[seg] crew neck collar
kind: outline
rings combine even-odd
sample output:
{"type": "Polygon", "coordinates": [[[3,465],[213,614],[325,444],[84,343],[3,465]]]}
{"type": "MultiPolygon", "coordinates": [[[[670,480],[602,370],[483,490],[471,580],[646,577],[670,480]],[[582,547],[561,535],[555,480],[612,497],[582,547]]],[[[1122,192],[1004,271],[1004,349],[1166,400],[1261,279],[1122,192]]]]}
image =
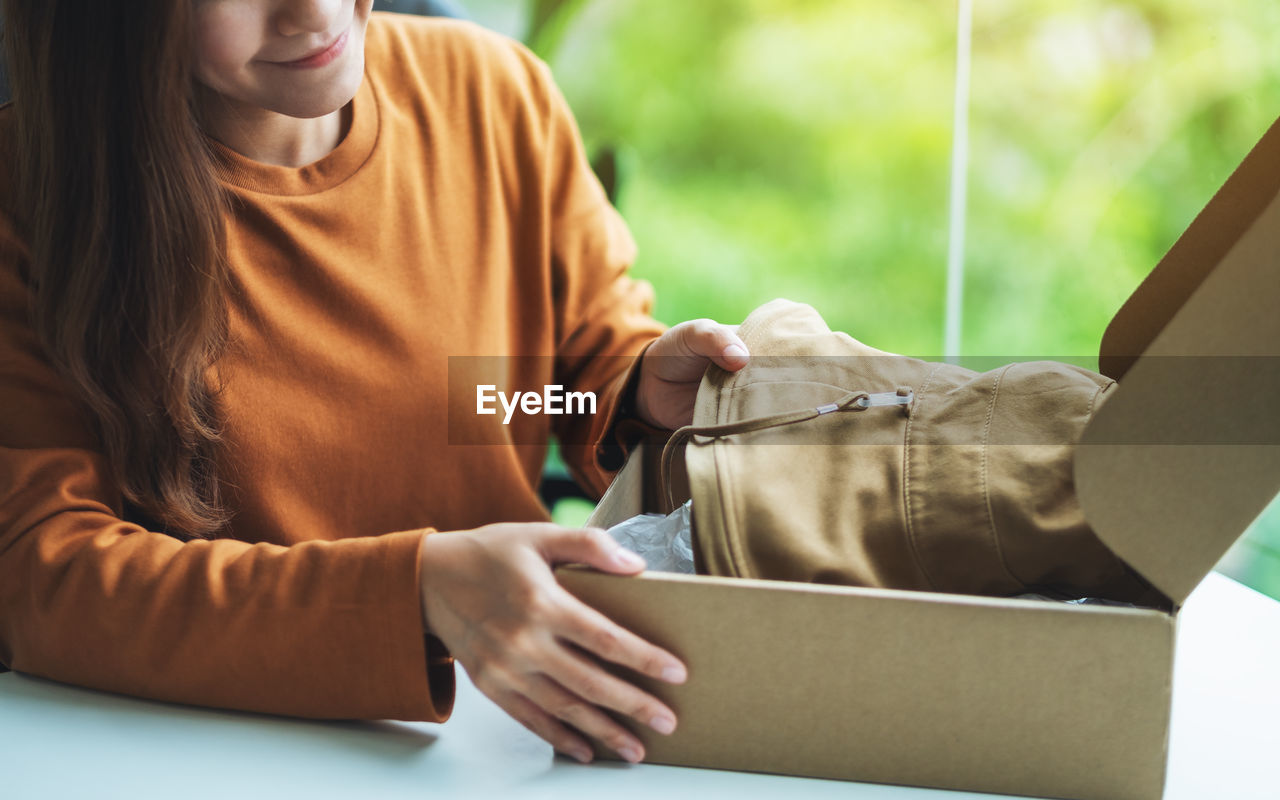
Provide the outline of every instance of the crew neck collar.
{"type": "Polygon", "coordinates": [[[380,110],[376,91],[366,69],[364,77],[351,104],[350,128],[335,149],[316,161],[300,167],[273,165],[255,161],[206,136],[211,148],[218,177],[225,183],[259,193],[278,195],[305,195],[317,193],[335,187],[356,173],[372,154],[380,131],[380,110]]]}

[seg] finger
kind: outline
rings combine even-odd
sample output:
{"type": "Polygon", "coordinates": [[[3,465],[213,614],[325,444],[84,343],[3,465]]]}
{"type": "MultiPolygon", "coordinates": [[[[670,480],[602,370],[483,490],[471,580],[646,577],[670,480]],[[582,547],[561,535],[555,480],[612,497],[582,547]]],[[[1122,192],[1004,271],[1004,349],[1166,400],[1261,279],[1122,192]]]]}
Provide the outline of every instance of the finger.
{"type": "Polygon", "coordinates": [[[643,744],[625,728],[602,711],[600,707],[569,690],[563,685],[545,675],[537,675],[531,678],[530,684],[523,693],[546,713],[563,722],[602,742],[625,760],[633,763],[642,760],[644,753],[643,744]]]}
{"type": "Polygon", "coordinates": [[[598,657],[627,667],[641,674],[670,683],[679,684],[687,680],[687,670],[684,664],[671,653],[650,643],[614,622],[603,614],[582,602],[566,591],[562,590],[561,604],[562,613],[552,619],[551,624],[554,633],[598,657]]]}
{"type": "Polygon", "coordinates": [[[558,528],[539,539],[539,552],[549,564],[568,563],[582,563],[607,572],[631,574],[644,570],[645,563],[641,557],[622,547],[604,530],[597,528],[570,529],[558,528]]]}
{"type": "Polygon", "coordinates": [[[551,663],[546,667],[546,673],[571,692],[597,706],[614,710],[664,735],[672,734],[677,722],[675,712],[655,697],[629,682],[612,675],[574,649],[561,649],[553,655],[551,663]]]}
{"type": "Polygon", "coordinates": [[[690,321],[681,331],[681,342],[685,350],[690,354],[710,359],[719,366],[730,371],[737,371],[749,362],[749,353],[745,344],[732,328],[707,319],[690,321]]]}
{"type": "Polygon", "coordinates": [[[517,692],[511,692],[496,701],[506,712],[529,730],[552,745],[555,750],[569,755],[582,763],[589,763],[593,757],[593,752],[588,742],[582,737],[576,734],[532,700],[517,692]]]}

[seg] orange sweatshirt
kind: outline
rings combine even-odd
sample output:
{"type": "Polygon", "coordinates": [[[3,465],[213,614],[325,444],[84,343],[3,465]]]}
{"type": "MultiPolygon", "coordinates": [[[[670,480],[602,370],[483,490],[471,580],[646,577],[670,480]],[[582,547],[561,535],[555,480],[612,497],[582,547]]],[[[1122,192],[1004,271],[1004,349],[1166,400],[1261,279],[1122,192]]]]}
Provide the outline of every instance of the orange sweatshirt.
{"type": "MultiPolygon", "coordinates": [[[[50,365],[28,322],[29,295],[21,276],[27,251],[14,223],[12,186],[0,178],[0,405],[0,661],[10,668],[63,681],[165,700],[305,716],[437,720],[448,716],[453,694],[452,663],[428,664],[419,612],[418,552],[424,533],[548,517],[536,494],[549,429],[580,445],[566,448],[566,459],[581,482],[600,492],[609,478],[591,456],[607,430],[632,358],[663,329],[649,317],[651,290],[625,276],[635,245],[586,164],[574,121],[544,65],[517,44],[469,24],[376,13],[368,25],[366,77],[354,100],[350,132],[332,153],[303,169],[262,165],[218,145],[220,177],[235,196],[227,241],[234,279],[230,310],[233,343],[215,368],[228,386],[219,398],[227,432],[218,467],[233,521],[216,540],[184,542],[128,520],[85,411],[50,365]],[[598,394],[597,413],[562,417],[523,415],[511,425],[475,413],[475,390],[448,392],[451,356],[539,358],[453,360],[455,382],[479,363],[511,388],[536,389],[549,384],[598,394]]],[[[0,164],[13,161],[12,108],[0,109],[0,164]]]]}

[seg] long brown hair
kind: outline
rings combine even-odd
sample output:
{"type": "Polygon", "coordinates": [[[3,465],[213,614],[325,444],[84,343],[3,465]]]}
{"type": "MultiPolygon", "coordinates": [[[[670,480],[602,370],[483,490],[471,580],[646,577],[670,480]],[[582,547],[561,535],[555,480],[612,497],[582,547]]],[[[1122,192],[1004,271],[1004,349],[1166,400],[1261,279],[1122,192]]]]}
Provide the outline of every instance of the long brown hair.
{"type": "Polygon", "coordinates": [[[217,388],[206,385],[206,372],[226,344],[224,217],[226,202],[191,106],[190,1],[142,0],[124,4],[94,0],[3,0],[17,137],[19,209],[29,242],[33,324],[43,345],[89,409],[103,449],[125,498],[168,532],[181,537],[210,536],[228,519],[220,504],[213,455],[220,433],[215,400],[217,388]]]}

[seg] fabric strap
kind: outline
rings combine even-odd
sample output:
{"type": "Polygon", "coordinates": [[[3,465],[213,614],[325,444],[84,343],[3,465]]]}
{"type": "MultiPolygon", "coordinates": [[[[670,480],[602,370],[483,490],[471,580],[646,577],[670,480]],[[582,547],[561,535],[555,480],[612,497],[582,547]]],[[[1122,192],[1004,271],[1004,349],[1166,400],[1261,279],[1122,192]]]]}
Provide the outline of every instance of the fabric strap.
{"type": "Polygon", "coordinates": [[[670,479],[672,462],[678,450],[696,436],[711,439],[807,421],[828,413],[846,411],[863,411],[872,406],[870,393],[863,391],[854,391],[848,393],[835,402],[825,405],[715,425],[689,425],[678,429],[671,435],[662,452],[660,477],[668,508],[675,508],[670,479]]]}

